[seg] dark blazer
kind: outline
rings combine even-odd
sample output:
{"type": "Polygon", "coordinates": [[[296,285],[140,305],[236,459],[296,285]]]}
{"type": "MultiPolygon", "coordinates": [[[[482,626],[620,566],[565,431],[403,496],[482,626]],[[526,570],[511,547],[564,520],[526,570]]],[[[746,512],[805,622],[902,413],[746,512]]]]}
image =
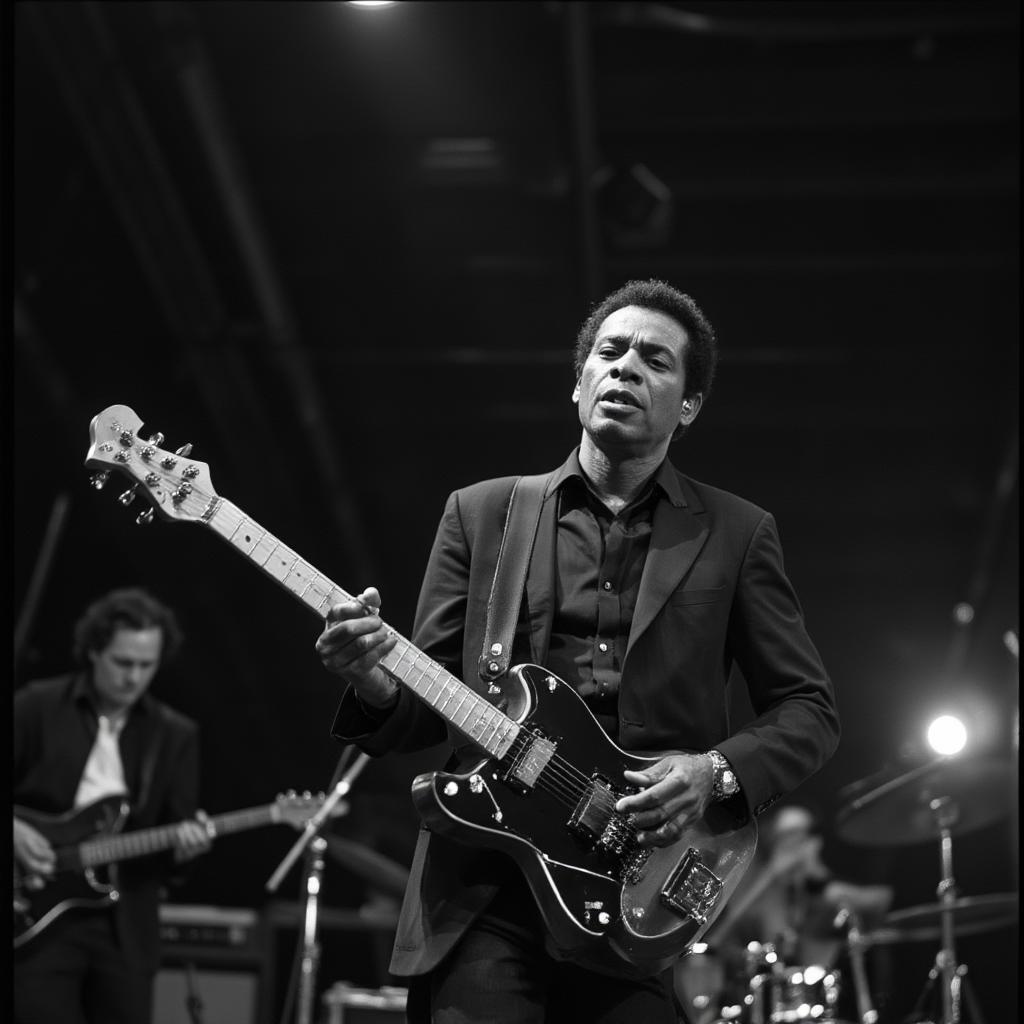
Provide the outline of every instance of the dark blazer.
{"type": "MultiPolygon", "coordinates": [[[[833,687],[805,627],[800,605],[784,570],[781,548],[773,516],[749,502],[685,477],[671,467],[679,486],[656,504],[649,547],[622,671],[619,694],[619,746],[638,753],[680,749],[703,751],[716,746],[733,764],[750,812],[758,815],[820,768],[838,744],[839,728],[833,687]],[[742,671],[757,718],[734,734],[729,723],[726,685],[734,663],[742,671]]],[[[447,502],[424,576],[413,635],[414,644],[483,694],[487,690],[477,676],[490,587],[514,477],[481,482],[453,493],[447,502]]],[[[391,972],[403,976],[423,973],[435,966],[494,895],[499,877],[484,853],[421,830],[396,937],[391,972]]],[[[446,739],[445,723],[405,689],[393,711],[377,718],[366,713],[349,688],[343,696],[332,731],[372,755],[420,749],[446,739]]],[[[548,482],[513,651],[513,661],[544,663],[553,617],[557,496],[552,477],[548,482]]],[[[474,754],[455,748],[466,768],[474,754]]]]}
{"type": "MultiPolygon", "coordinates": [[[[27,684],[15,693],[13,732],[14,760],[13,803],[49,814],[62,814],[70,810],[97,731],[97,719],[89,697],[89,686],[84,675],[71,675],[27,684]]],[[[198,728],[195,722],[145,693],[132,709],[120,737],[120,749],[132,811],[125,830],[139,829],[180,821],[196,814],[199,786],[198,728]]],[[[128,962],[144,970],[156,971],[160,958],[158,906],[161,886],[176,872],[170,852],[121,863],[118,867],[120,899],[113,907],[121,947],[128,962]]],[[[45,942],[45,932],[35,941],[45,942]]]]}

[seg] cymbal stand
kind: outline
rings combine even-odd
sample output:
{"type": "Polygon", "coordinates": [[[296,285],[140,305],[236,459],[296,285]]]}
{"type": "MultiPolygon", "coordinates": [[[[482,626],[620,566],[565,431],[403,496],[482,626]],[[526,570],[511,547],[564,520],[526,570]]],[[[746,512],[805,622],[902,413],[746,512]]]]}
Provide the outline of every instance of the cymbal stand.
{"type": "Polygon", "coordinates": [[[962,997],[966,997],[974,1018],[971,1024],[983,1024],[977,1005],[966,988],[967,966],[957,963],[955,947],[954,910],[957,894],[953,871],[952,830],[959,817],[959,808],[951,798],[943,796],[932,798],[928,804],[940,833],[940,856],[942,877],[936,891],[941,905],[941,944],[919,1004],[937,980],[941,979],[942,1024],[961,1024],[962,997]]]}

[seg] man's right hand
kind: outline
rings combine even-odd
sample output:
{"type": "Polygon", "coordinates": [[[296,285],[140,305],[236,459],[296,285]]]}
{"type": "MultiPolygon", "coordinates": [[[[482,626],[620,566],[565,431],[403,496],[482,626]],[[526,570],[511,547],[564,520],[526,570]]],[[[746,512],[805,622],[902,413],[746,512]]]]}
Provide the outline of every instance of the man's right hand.
{"type": "Polygon", "coordinates": [[[315,645],[324,667],[353,686],[360,700],[370,707],[381,709],[393,706],[397,702],[399,686],[379,666],[380,660],[396,646],[397,638],[378,615],[381,601],[377,588],[369,587],[355,600],[334,605],[328,610],[325,628],[315,645]]]}
{"type": "Polygon", "coordinates": [[[35,828],[19,818],[13,817],[13,851],[16,861],[28,872],[46,877],[53,876],[56,858],[50,842],[35,828]]]}

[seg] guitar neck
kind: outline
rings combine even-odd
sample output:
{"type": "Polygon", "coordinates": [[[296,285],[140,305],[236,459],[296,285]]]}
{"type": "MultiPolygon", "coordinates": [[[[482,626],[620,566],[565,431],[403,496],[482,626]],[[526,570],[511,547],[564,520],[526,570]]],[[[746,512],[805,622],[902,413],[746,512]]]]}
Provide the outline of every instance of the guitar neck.
{"type": "MultiPolygon", "coordinates": [[[[388,625],[398,644],[380,661],[380,667],[393,679],[435,710],[456,730],[491,756],[499,759],[509,750],[519,731],[518,724],[426,655],[388,625]]],[[[271,578],[323,618],[333,604],[355,600],[353,596],[314,568],[286,545],[228,501],[218,497],[209,506],[202,520],[271,578]]]]}
{"type": "MultiPolygon", "coordinates": [[[[83,868],[94,867],[153,854],[172,848],[178,824],[172,824],[121,834],[99,837],[79,844],[78,851],[83,868]]],[[[208,825],[214,835],[223,835],[276,823],[282,818],[276,803],[232,812],[209,818],[208,825]]]]}

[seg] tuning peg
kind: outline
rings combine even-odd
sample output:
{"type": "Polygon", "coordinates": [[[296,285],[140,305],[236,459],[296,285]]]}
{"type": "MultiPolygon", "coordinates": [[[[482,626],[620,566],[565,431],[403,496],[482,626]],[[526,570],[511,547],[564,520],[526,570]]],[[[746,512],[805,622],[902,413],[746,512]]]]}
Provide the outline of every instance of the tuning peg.
{"type": "Polygon", "coordinates": [[[120,495],[118,499],[122,505],[127,506],[131,504],[135,499],[138,482],[120,495]]]}
{"type": "Polygon", "coordinates": [[[93,487],[98,490],[102,489],[106,483],[109,477],[109,471],[102,471],[95,474],[90,477],[90,482],[93,487]]]}
{"type": "Polygon", "coordinates": [[[192,447],[192,443],[188,443],[176,450],[175,454],[183,457],[187,457],[191,453],[192,447]]]}
{"type": "Polygon", "coordinates": [[[140,525],[148,525],[153,521],[154,515],[154,509],[150,507],[141,512],[136,518],[136,523],[140,525]]]}
{"type": "Polygon", "coordinates": [[[160,432],[156,432],[148,438],[148,443],[157,446],[161,446],[164,440],[164,435],[160,432]]]}

